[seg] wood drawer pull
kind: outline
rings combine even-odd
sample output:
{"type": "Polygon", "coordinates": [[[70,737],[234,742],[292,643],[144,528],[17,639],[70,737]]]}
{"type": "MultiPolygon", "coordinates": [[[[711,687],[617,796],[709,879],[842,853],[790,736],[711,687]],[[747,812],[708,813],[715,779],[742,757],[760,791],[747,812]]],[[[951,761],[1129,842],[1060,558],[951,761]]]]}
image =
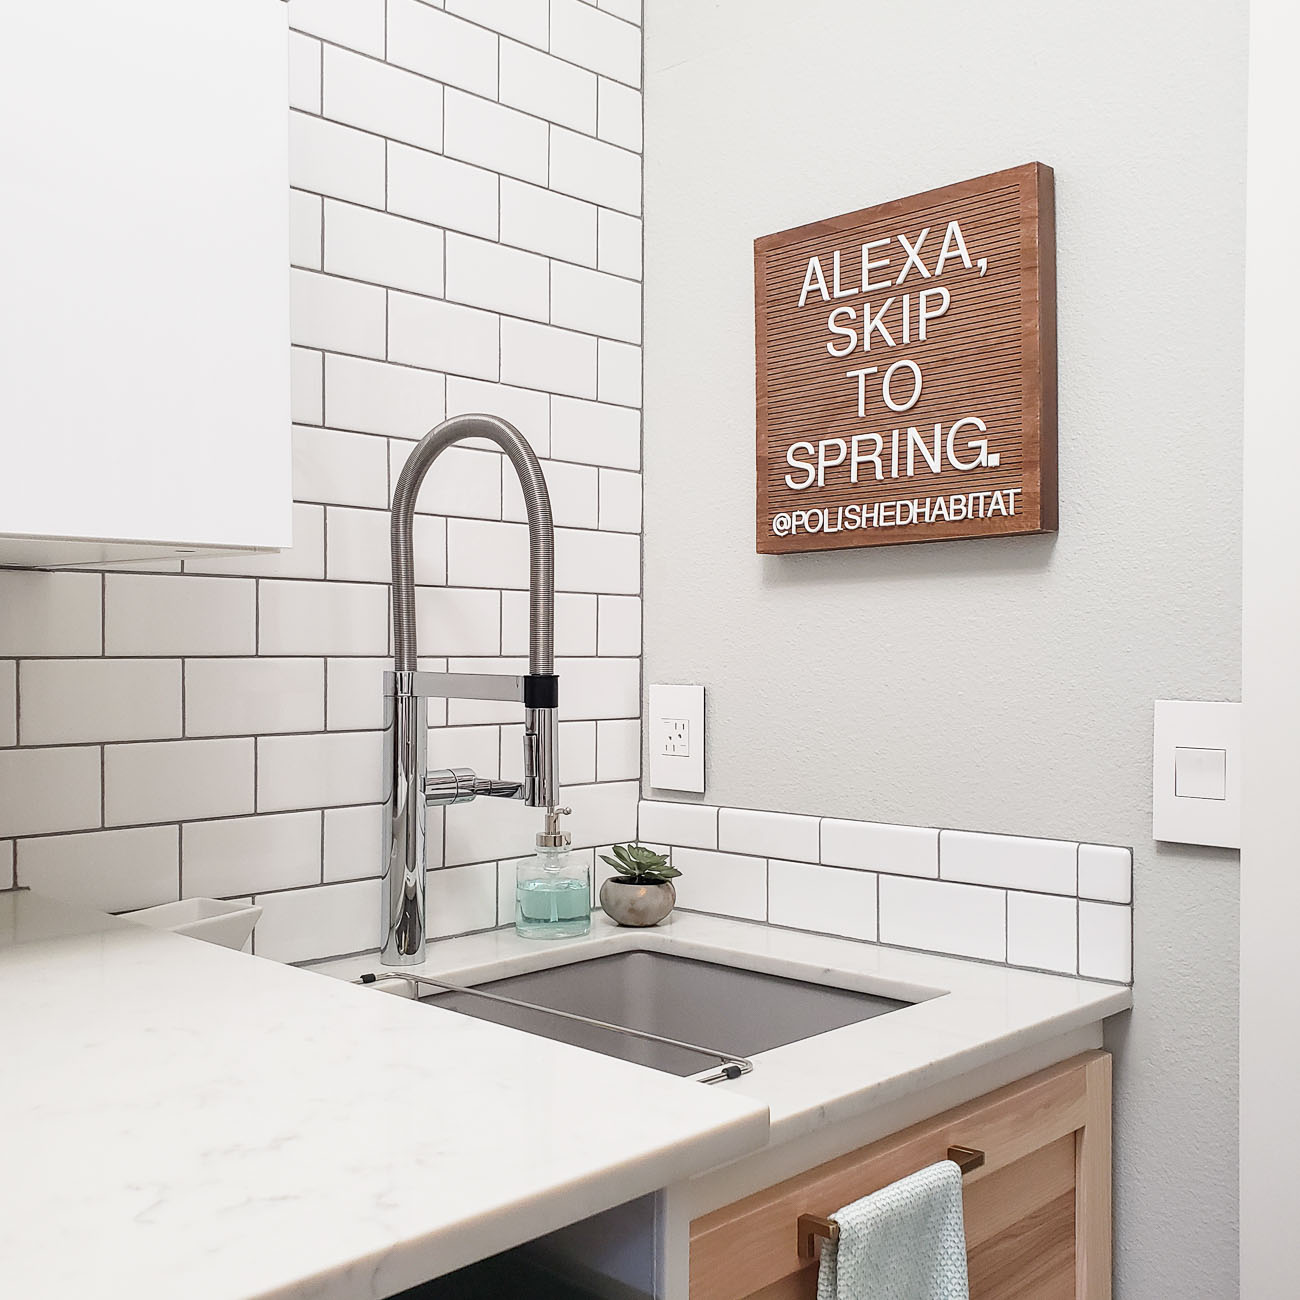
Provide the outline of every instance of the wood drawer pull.
{"type": "MultiPolygon", "coordinates": [[[[815,1258],[817,1249],[816,1243],[819,1238],[835,1243],[839,1237],[839,1225],[831,1218],[804,1213],[797,1219],[798,1252],[799,1258],[809,1260],[815,1258]]],[[[958,1165],[963,1177],[985,1164],[985,1154],[982,1150],[961,1146],[949,1146],[945,1158],[958,1165]]]]}

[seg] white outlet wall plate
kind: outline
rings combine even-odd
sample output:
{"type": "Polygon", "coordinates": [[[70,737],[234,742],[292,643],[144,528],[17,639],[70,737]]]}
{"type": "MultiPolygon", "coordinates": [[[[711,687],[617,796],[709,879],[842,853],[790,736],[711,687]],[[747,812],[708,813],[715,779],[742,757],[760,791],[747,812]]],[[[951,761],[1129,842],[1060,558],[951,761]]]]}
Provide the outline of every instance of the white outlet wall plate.
{"type": "Polygon", "coordinates": [[[1241,743],[1240,704],[1235,702],[1202,702],[1157,700],[1155,704],[1153,759],[1153,837],[1157,840],[1239,849],[1241,840],[1241,743]]]}
{"type": "Polygon", "coordinates": [[[705,695],[704,686],[651,684],[648,693],[648,740],[650,785],[657,789],[702,793],[705,788],[705,695]]]}

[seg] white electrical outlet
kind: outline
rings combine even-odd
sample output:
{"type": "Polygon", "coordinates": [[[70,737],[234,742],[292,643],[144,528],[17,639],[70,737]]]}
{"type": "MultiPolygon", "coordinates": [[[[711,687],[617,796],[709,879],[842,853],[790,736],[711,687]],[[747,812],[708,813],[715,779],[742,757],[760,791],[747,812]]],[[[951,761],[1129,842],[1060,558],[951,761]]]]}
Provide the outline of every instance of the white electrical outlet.
{"type": "Polygon", "coordinates": [[[664,720],[664,729],[662,753],[667,756],[686,757],[690,756],[689,729],[689,721],[685,719],[668,718],[664,720]]]}
{"type": "Polygon", "coordinates": [[[705,743],[704,690],[703,686],[658,685],[651,684],[648,694],[649,776],[651,786],[660,789],[703,793],[705,786],[705,743]]]}

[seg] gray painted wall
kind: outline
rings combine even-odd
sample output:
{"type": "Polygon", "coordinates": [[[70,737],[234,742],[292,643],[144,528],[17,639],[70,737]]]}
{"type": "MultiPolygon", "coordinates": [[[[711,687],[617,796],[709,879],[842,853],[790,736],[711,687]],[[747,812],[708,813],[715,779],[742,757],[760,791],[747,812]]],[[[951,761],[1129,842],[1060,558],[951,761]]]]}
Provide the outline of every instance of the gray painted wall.
{"type": "Polygon", "coordinates": [[[1226,1297],[1237,1293],[1237,856],[1154,844],[1150,834],[1150,731],[1154,698],[1238,698],[1240,682],[1240,485],[1246,3],[1242,0],[1120,0],[1072,6],[1001,0],[966,6],[914,0],[711,0],[651,0],[646,9],[646,681],[702,682],[710,688],[708,802],[1129,844],[1136,862],[1136,1008],[1107,1034],[1115,1054],[1118,1295],[1226,1297]],[[1056,168],[1060,291],[1061,525],[1059,536],[785,557],[754,555],[752,241],[754,236],[1037,158],[1056,168]]]}

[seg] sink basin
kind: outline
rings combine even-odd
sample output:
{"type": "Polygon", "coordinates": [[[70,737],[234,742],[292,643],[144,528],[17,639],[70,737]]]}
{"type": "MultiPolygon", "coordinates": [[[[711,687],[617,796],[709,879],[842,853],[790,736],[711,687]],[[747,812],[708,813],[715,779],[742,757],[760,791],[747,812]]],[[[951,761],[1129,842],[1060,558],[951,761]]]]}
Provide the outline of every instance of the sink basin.
{"type": "MultiPolygon", "coordinates": [[[[903,1008],[908,1002],[661,952],[634,951],[606,955],[476,985],[482,991],[745,1057],[903,1008]]],[[[697,1074],[710,1067],[709,1058],[684,1048],[651,1042],[545,1014],[452,991],[421,999],[437,1006],[682,1076],[697,1074]]]]}

